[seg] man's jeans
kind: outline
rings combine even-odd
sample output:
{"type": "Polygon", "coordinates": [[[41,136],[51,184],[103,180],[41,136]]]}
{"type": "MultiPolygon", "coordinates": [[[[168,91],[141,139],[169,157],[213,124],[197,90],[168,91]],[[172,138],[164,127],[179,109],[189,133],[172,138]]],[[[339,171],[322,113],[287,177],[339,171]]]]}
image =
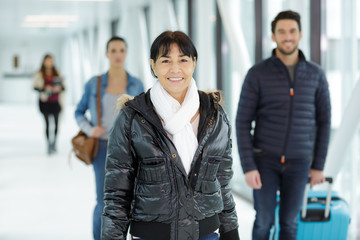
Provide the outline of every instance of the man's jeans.
{"type": "Polygon", "coordinates": [[[280,208],[279,212],[280,228],[279,240],[296,240],[297,228],[297,220],[302,201],[304,190],[309,174],[310,160],[291,159],[287,159],[284,164],[280,163],[280,158],[264,156],[255,159],[260,174],[262,185],[262,189],[253,191],[254,197],[254,206],[256,211],[256,215],[252,235],[254,240],[268,240],[269,238],[270,229],[274,223],[276,202],[276,196],[277,190],[280,190],[280,208]]]}
{"type": "Polygon", "coordinates": [[[93,238],[96,240],[100,240],[101,228],[101,217],[103,212],[104,204],[103,197],[104,199],[104,188],[105,168],[105,164],[107,148],[107,141],[103,140],[99,140],[98,152],[96,157],[93,160],[93,167],[95,175],[96,191],[96,205],[93,214],[93,238]]]}

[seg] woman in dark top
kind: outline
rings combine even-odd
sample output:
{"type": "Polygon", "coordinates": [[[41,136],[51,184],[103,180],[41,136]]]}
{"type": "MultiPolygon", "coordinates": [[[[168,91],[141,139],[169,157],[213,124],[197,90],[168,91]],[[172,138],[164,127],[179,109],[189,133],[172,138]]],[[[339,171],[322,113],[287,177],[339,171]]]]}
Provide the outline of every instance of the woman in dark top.
{"type": "Polygon", "coordinates": [[[46,54],[43,59],[40,70],[35,74],[34,79],[33,86],[35,90],[39,91],[39,108],[44,117],[46,126],[47,152],[49,154],[56,152],[56,141],[58,129],[58,124],[59,116],[61,109],[61,93],[65,88],[62,78],[59,73],[54,64],[53,58],[50,54],[46,54]],[[53,121],[55,127],[51,128],[50,126],[50,121],[53,121]],[[53,133],[50,132],[50,129],[53,129],[53,133]]]}

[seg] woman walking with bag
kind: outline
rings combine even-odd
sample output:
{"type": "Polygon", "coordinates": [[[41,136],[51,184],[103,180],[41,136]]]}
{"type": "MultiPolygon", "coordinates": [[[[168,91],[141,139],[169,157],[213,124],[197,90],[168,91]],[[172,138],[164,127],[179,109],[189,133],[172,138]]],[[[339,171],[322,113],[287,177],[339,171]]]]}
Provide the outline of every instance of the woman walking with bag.
{"type": "Polygon", "coordinates": [[[97,156],[93,158],[93,166],[95,175],[96,189],[96,204],[93,216],[93,236],[95,240],[100,240],[101,222],[101,216],[104,206],[103,197],[103,193],[105,170],[105,161],[107,149],[108,132],[115,117],[115,106],[117,98],[124,94],[128,94],[134,96],[138,95],[144,91],[142,82],[138,79],[130,75],[124,68],[127,46],[125,40],[119,37],[113,37],[107,42],[106,49],[106,55],[110,64],[110,69],[105,73],[101,75],[101,80],[100,95],[101,102],[100,125],[97,121],[97,106],[96,102],[97,94],[97,76],[92,77],[86,84],[84,93],[75,111],[75,117],[80,129],[90,137],[98,138],[99,139],[97,156]],[[90,113],[90,121],[86,118],[85,114],[88,109],[90,113]]]}
{"type": "Polygon", "coordinates": [[[39,107],[40,111],[44,117],[45,121],[46,127],[47,151],[49,155],[56,152],[56,140],[58,131],[58,127],[59,115],[61,111],[61,105],[60,103],[61,93],[65,88],[64,82],[54,64],[53,58],[50,54],[46,54],[43,59],[40,70],[35,74],[33,82],[33,86],[35,90],[39,91],[39,107]],[[51,122],[53,122],[53,128],[51,128],[51,122]],[[54,129],[52,133],[50,129],[54,129]]]}
{"type": "Polygon", "coordinates": [[[104,195],[105,206],[102,221],[102,240],[126,239],[129,226],[132,239],[157,240],[215,240],[220,239],[239,240],[236,210],[229,185],[233,174],[232,165],[230,131],[229,121],[220,103],[221,99],[219,92],[206,93],[198,90],[193,75],[197,59],[197,51],[190,38],[182,32],[167,31],[159,35],[152,44],[150,56],[152,73],[158,80],[150,90],[124,103],[111,130],[109,137],[104,195]]]}

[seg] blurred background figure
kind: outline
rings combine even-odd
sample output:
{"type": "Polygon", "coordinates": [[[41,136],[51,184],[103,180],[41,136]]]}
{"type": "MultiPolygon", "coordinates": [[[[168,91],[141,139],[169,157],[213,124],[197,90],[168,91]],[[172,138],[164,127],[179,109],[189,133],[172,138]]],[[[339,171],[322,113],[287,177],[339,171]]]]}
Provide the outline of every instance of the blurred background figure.
{"type": "Polygon", "coordinates": [[[271,23],[272,39],[276,44],[271,57],[253,66],[246,76],[242,87],[236,120],[237,142],[242,166],[248,186],[253,189],[254,205],[256,216],[253,229],[253,239],[269,239],[270,228],[274,224],[277,192],[279,189],[280,195],[279,212],[280,230],[279,239],[297,240],[298,214],[308,176],[312,185],[322,183],[325,179],[323,174],[329,141],[331,121],[331,111],[330,96],[326,77],[320,66],[307,61],[302,51],[297,47],[302,38],[301,18],[299,13],[289,10],[279,12],[271,23]]]}
{"type": "Polygon", "coordinates": [[[88,135],[95,138],[99,138],[99,146],[97,155],[93,160],[93,166],[95,174],[96,190],[97,197],[96,204],[93,215],[93,236],[95,240],[100,240],[101,222],[101,217],[104,206],[103,198],[103,194],[105,170],[105,162],[107,147],[108,134],[113,121],[115,117],[116,100],[125,93],[130,95],[135,96],[143,92],[144,88],[142,82],[138,79],[132,76],[124,69],[124,65],[127,54],[127,46],[125,40],[122,38],[114,36],[107,42],[106,49],[106,56],[109,61],[110,69],[105,73],[101,75],[101,122],[98,126],[97,119],[96,99],[97,91],[97,76],[92,77],[86,84],[84,93],[75,111],[75,117],[80,129],[88,135]],[[85,114],[88,109],[90,113],[90,121],[86,118],[85,114]]]}
{"type": "Polygon", "coordinates": [[[45,130],[47,142],[47,152],[49,155],[56,152],[56,141],[58,130],[59,116],[61,109],[60,99],[61,97],[61,92],[63,92],[65,88],[64,82],[54,64],[53,56],[46,54],[43,59],[40,70],[35,74],[33,84],[34,89],[39,92],[39,108],[44,117],[46,126],[45,130]],[[51,125],[50,121],[53,123],[51,125]]]}

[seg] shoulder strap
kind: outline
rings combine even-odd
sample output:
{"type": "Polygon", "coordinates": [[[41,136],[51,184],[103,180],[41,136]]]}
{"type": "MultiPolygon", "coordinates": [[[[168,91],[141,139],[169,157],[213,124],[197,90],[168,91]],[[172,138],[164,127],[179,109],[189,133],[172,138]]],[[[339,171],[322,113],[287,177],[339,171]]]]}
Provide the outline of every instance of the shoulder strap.
{"type": "Polygon", "coordinates": [[[98,80],[97,85],[97,125],[100,126],[101,119],[100,115],[101,117],[101,100],[100,102],[101,98],[100,96],[101,94],[101,76],[98,76],[97,79],[98,80]]]}

